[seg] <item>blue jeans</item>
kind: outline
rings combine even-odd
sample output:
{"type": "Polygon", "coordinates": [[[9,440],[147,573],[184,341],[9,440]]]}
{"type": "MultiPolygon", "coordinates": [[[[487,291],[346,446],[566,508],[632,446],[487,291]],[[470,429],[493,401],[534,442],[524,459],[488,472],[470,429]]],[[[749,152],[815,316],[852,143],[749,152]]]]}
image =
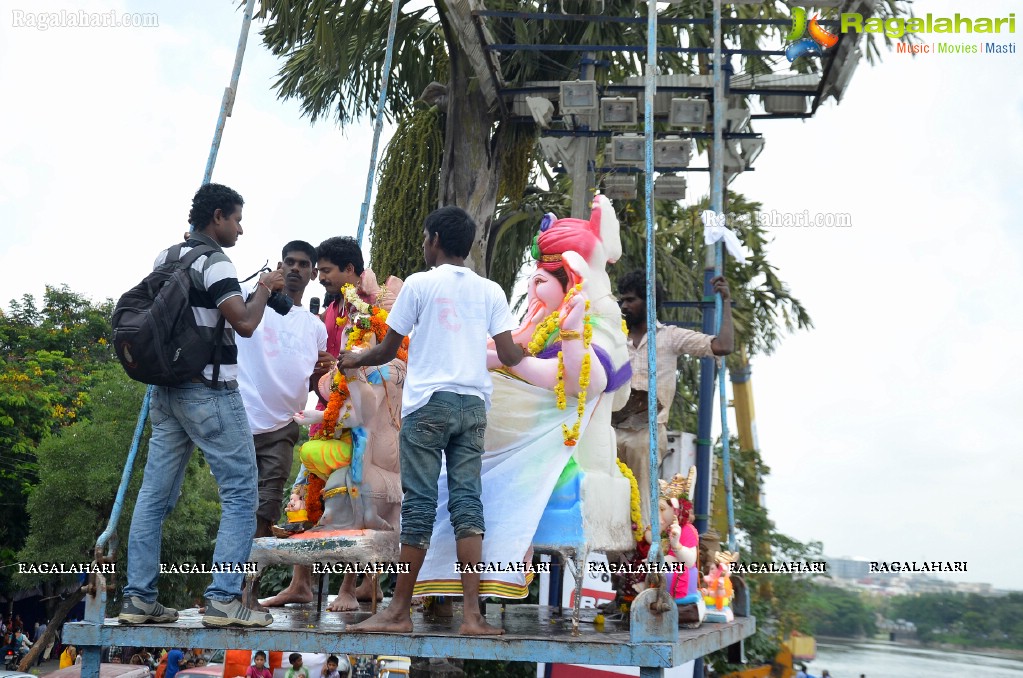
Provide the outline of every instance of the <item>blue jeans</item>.
{"type": "Polygon", "coordinates": [[[429,547],[435,519],[438,500],[438,483],[443,455],[446,459],[450,517],[456,539],[484,534],[481,474],[483,447],[487,420],[484,402],[478,397],[442,391],[434,393],[426,404],[402,419],[399,446],[403,494],[400,543],[425,550],[429,547]]]}
{"type": "MultiPolygon", "coordinates": [[[[129,534],[127,566],[128,584],[124,590],[124,597],[135,596],[149,602],[156,600],[163,522],[177,502],[189,460],[196,446],[200,447],[218,485],[222,512],[213,558],[214,563],[247,563],[255,530],[258,498],[255,450],[242,399],[237,388],[213,389],[201,383],[187,383],[177,387],[158,387],[154,389],[150,413],[152,431],[142,485],[136,501],[129,534]]],[[[219,601],[229,601],[241,594],[244,575],[240,572],[216,573],[204,596],[219,601]]]]}

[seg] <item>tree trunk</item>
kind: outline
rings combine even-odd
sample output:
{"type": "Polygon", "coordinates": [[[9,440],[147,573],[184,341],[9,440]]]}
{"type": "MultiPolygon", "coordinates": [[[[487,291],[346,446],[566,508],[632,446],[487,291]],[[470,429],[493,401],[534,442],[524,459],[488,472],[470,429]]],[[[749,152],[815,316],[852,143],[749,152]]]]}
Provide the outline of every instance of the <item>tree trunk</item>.
{"type": "Polygon", "coordinates": [[[63,600],[54,613],[41,639],[34,644],[17,669],[22,672],[28,672],[29,668],[55,637],[57,631],[61,626],[69,612],[85,597],[85,592],[80,588],[67,598],[63,600]]]}
{"type": "Polygon", "coordinates": [[[454,205],[465,209],[477,224],[477,235],[465,264],[480,275],[486,275],[486,251],[497,200],[500,159],[496,156],[495,114],[489,110],[467,57],[457,42],[449,41],[450,57],[450,77],[445,139],[445,150],[441,173],[440,206],[454,205]]]}

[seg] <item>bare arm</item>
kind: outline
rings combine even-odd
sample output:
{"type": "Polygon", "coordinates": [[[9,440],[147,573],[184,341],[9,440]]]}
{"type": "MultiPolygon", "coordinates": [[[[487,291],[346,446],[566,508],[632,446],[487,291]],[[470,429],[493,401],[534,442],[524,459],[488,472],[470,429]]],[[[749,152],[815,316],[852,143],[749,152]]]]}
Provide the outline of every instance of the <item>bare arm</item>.
{"type": "Polygon", "coordinates": [[[395,358],[405,336],[389,328],[382,342],[368,350],[361,352],[342,351],[337,362],[342,368],[347,369],[356,367],[377,366],[389,362],[395,358]]]}
{"type": "Polygon", "coordinates": [[[720,293],[722,297],[722,322],[719,334],[712,339],[711,346],[714,355],[723,356],[731,354],[734,349],[733,327],[729,289],[724,277],[718,276],[711,281],[714,293],[720,293]]]}
{"type": "Polygon", "coordinates": [[[242,297],[237,295],[224,300],[218,307],[226,320],[237,333],[243,337],[251,337],[262,320],[271,289],[280,291],[284,286],[284,279],[282,271],[279,270],[264,274],[260,278],[260,283],[246,301],[242,301],[242,297]]]}
{"type": "Polygon", "coordinates": [[[506,331],[499,334],[493,338],[498,357],[503,365],[511,367],[519,364],[525,355],[524,349],[514,342],[511,331],[506,331]]]}

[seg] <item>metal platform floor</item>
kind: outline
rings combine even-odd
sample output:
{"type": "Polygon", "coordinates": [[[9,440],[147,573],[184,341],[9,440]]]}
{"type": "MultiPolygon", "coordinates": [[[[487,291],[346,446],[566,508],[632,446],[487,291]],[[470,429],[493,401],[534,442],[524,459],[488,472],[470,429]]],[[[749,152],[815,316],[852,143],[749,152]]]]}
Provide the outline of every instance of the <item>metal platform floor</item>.
{"type": "Polygon", "coordinates": [[[358,612],[340,613],[317,611],[313,604],[272,609],[274,624],[262,629],[204,628],[197,609],[181,610],[178,623],[123,627],[115,618],[106,618],[101,626],[84,621],[65,625],[65,641],[79,646],[193,647],[385,655],[650,667],[672,667],[725,647],[752,635],[755,631],[755,619],[747,616],[725,624],[706,624],[695,630],[680,629],[674,641],[634,642],[629,628],[620,622],[606,621],[600,631],[593,622],[595,610],[584,610],[579,633],[573,636],[570,609],[563,614],[556,608],[533,605],[502,605],[490,603],[487,608],[487,620],[506,629],[506,635],[495,637],[468,637],[457,634],[462,614],[457,603],[453,618],[426,618],[420,610],[413,613],[414,632],[404,635],[345,632],[345,626],[369,617],[368,607],[358,612]]]}

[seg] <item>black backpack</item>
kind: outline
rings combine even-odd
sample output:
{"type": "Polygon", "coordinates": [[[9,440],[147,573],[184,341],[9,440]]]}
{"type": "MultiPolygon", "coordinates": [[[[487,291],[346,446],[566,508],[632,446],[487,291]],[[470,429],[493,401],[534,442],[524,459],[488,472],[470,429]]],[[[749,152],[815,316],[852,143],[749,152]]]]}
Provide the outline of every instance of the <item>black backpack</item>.
{"type": "Polygon", "coordinates": [[[220,365],[220,346],[225,320],[222,315],[217,325],[213,344],[203,336],[196,322],[189,298],[192,285],[189,269],[198,257],[217,251],[209,245],[198,245],[181,258],[182,243],[168,248],[166,261],[118,300],[112,317],[113,341],[116,354],[129,377],[147,384],[159,386],[177,386],[200,376],[206,365],[212,362],[214,366],[212,385],[217,388],[220,365]]]}

